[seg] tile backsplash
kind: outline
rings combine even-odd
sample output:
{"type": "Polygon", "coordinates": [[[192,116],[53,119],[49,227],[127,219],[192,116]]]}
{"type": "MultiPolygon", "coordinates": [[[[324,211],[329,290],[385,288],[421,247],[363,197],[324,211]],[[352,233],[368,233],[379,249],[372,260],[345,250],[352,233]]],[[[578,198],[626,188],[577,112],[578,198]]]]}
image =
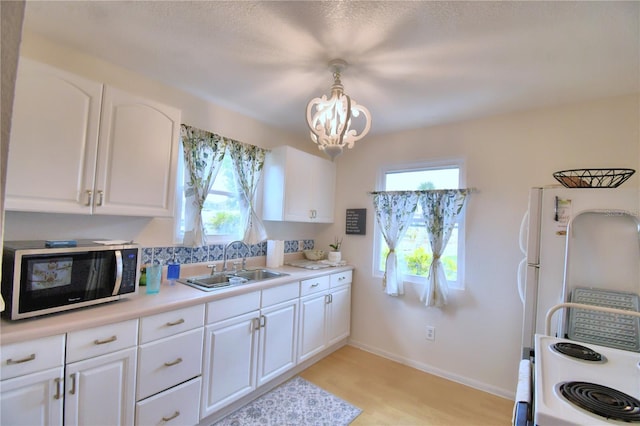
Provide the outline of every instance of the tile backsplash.
{"type": "MultiPolygon", "coordinates": [[[[225,245],[221,244],[216,244],[202,247],[185,247],[181,246],[159,247],[143,247],[141,264],[158,264],[165,265],[173,259],[180,264],[212,262],[223,260],[223,253],[225,245]]],[[[248,258],[253,257],[266,256],[267,246],[266,240],[262,242],[249,246],[251,252],[246,252],[246,248],[241,244],[235,244],[231,246],[227,254],[227,259],[232,259],[244,256],[246,254],[248,258]]],[[[293,253],[305,250],[310,250],[314,248],[314,240],[285,240],[284,247],[285,253],[293,253]]]]}

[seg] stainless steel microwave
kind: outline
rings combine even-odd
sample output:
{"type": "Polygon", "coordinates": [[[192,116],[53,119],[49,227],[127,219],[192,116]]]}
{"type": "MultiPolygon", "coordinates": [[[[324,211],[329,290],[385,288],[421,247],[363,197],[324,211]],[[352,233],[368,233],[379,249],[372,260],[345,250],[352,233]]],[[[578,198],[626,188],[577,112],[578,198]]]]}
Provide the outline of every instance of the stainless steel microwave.
{"type": "Polygon", "coordinates": [[[12,320],[33,317],[117,300],[137,293],[140,265],[140,247],[134,244],[110,245],[99,244],[91,240],[78,240],[73,247],[46,247],[45,241],[5,241],[3,249],[3,254],[1,290],[6,306],[3,316],[12,320]]]}

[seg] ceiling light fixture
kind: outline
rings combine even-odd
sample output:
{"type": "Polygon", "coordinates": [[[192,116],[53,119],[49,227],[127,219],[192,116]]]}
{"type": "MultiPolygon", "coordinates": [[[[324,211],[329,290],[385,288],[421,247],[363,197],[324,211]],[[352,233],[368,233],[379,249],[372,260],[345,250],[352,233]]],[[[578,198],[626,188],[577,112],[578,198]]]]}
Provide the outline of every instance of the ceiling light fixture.
{"type": "Polygon", "coordinates": [[[311,131],[310,135],[313,142],[333,160],[336,156],[342,153],[344,147],[353,148],[354,143],[363,137],[369,132],[371,125],[371,116],[367,108],[357,103],[344,93],[344,89],[340,79],[341,72],[346,69],[347,63],[341,59],[335,59],[329,62],[329,67],[333,74],[334,82],[331,88],[331,96],[329,100],[325,95],[313,99],[308,103],[306,113],[307,123],[311,131]],[[351,128],[352,118],[361,116],[364,123],[360,132],[351,128]]]}

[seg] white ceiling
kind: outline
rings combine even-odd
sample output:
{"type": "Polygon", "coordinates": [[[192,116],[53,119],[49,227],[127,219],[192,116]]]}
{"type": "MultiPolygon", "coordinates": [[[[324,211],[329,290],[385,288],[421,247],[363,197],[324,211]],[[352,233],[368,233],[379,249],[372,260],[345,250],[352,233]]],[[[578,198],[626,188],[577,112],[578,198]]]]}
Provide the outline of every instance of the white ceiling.
{"type": "Polygon", "coordinates": [[[217,104],[282,128],[302,133],[306,128],[304,113],[308,100],[329,91],[332,79],[326,63],[333,58],[342,58],[351,64],[342,75],[345,92],[372,112],[372,133],[382,133],[526,109],[616,95],[640,92],[640,2],[544,2],[314,1],[103,1],[27,1],[24,29],[189,92],[217,104]]]}

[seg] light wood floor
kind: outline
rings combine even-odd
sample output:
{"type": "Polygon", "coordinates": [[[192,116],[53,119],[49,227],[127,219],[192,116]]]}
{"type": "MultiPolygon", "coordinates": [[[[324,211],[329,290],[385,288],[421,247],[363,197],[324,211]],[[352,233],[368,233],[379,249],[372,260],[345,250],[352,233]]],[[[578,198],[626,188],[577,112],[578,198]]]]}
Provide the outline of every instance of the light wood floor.
{"type": "Polygon", "coordinates": [[[300,376],[363,410],[351,425],[396,425],[478,425],[487,426],[511,424],[513,402],[509,400],[431,375],[350,346],[345,346],[302,372],[300,376]]]}

